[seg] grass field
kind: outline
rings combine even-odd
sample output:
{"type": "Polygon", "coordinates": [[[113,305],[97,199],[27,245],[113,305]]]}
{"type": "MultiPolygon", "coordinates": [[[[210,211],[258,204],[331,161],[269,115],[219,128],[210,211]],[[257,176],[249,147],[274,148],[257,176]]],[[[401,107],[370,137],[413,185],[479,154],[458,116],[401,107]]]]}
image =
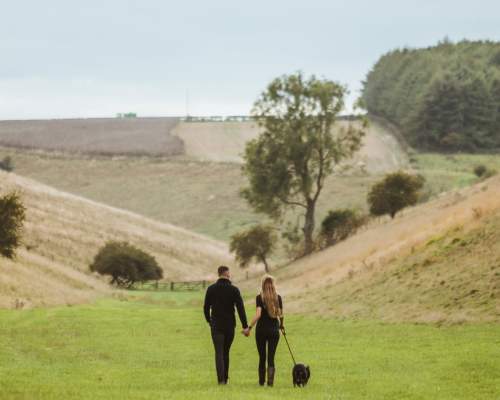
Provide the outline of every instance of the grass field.
{"type": "Polygon", "coordinates": [[[134,298],[110,299],[83,306],[17,311],[0,310],[0,391],[2,400],[21,399],[324,399],[450,399],[498,399],[500,387],[500,338],[498,325],[467,325],[443,327],[409,324],[384,324],[379,322],[324,319],[295,315],[287,317],[286,324],[289,338],[298,358],[310,364],[313,377],[305,389],[294,389],[291,382],[291,361],[283,341],[278,347],[276,384],[274,388],[260,388],[256,382],[257,355],[254,340],[237,335],[233,345],[230,384],[220,388],[214,383],[213,351],[207,327],[201,312],[202,292],[147,294],[136,292],[134,298]]]}
{"type": "MultiPolygon", "coordinates": [[[[0,148],[0,159],[7,155],[12,157],[16,168],[15,172],[65,191],[116,207],[132,211],[159,221],[167,222],[226,242],[232,234],[254,223],[265,220],[263,216],[253,213],[238,193],[245,182],[237,163],[202,162],[190,160],[180,157],[172,158],[124,157],[116,158],[75,156],[0,148]]],[[[500,171],[500,156],[466,155],[449,156],[434,154],[418,154],[413,157],[413,167],[427,178],[426,197],[432,197],[441,192],[466,186],[477,180],[473,172],[474,165],[482,163],[500,171]]],[[[351,207],[366,211],[366,195],[373,183],[381,178],[380,174],[370,175],[357,174],[353,176],[336,176],[329,178],[318,205],[318,224],[329,209],[340,207],[351,207]]]]}
{"type": "MultiPolygon", "coordinates": [[[[245,183],[239,164],[195,161],[182,158],[102,158],[70,156],[0,149],[0,159],[7,155],[11,155],[16,167],[15,172],[65,191],[116,207],[132,211],[156,220],[170,223],[226,242],[232,234],[252,224],[265,220],[264,216],[253,213],[238,193],[245,183]]],[[[346,176],[333,178],[328,181],[319,204],[319,218],[326,214],[327,210],[335,207],[346,206],[364,209],[366,192],[377,176],[360,175],[355,177],[346,176]]]]}
{"type": "Polygon", "coordinates": [[[477,181],[477,177],[473,173],[474,168],[478,165],[483,165],[490,169],[500,172],[500,155],[496,154],[457,154],[417,153],[411,157],[413,167],[426,178],[426,191],[428,196],[434,196],[440,193],[454,189],[458,189],[469,185],[477,181]]]}

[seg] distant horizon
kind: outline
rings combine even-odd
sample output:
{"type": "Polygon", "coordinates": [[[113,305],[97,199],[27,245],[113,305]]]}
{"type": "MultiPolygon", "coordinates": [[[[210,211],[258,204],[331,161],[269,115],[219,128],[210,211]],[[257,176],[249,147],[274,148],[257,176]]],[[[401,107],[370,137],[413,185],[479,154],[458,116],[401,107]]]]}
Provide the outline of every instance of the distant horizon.
{"type": "MultiPolygon", "coordinates": [[[[57,117],[35,118],[12,118],[0,119],[0,122],[7,121],[34,121],[38,120],[42,121],[53,120],[71,120],[94,119],[126,119],[155,118],[177,118],[181,119],[190,118],[206,118],[206,119],[219,117],[223,118],[238,117],[252,117],[249,113],[247,114],[225,114],[189,115],[140,115],[138,114],[134,117],[120,117],[117,115],[111,116],[69,116],[57,117]]],[[[342,118],[344,117],[361,116],[366,114],[362,112],[342,112],[337,115],[342,118]]],[[[219,122],[232,122],[230,121],[224,120],[219,122]]],[[[132,112],[134,111],[127,111],[124,113],[132,112]]],[[[194,124],[199,121],[193,121],[194,124]]]]}
{"type": "Polygon", "coordinates": [[[247,115],[258,96],[275,77],[300,71],[333,80],[349,87],[345,113],[350,113],[367,73],[383,54],[398,48],[419,48],[432,46],[447,37],[452,41],[500,40],[500,25],[497,20],[500,4],[493,0],[483,0],[473,3],[460,3],[450,0],[410,0],[406,2],[383,0],[375,3],[364,0],[308,0],[277,0],[272,3],[256,0],[249,7],[226,0],[215,0],[209,3],[193,0],[172,4],[158,0],[108,0],[104,2],[91,0],[81,3],[53,0],[42,2],[23,0],[5,4],[0,15],[0,49],[2,56],[0,67],[0,120],[111,118],[121,112],[136,112],[139,116],[232,115],[247,115]]]}

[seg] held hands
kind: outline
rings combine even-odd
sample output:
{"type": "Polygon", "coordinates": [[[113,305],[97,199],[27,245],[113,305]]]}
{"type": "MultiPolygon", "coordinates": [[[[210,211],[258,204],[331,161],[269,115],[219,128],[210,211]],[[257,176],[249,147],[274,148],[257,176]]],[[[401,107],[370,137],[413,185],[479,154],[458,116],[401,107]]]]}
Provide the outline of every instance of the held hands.
{"type": "Polygon", "coordinates": [[[243,329],[241,333],[245,336],[248,337],[250,336],[250,331],[252,330],[248,327],[244,329],[243,329]]]}

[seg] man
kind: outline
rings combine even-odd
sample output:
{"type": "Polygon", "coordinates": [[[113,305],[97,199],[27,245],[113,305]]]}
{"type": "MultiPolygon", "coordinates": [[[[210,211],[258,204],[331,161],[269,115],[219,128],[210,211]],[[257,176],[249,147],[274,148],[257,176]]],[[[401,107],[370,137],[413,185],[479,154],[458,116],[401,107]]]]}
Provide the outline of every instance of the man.
{"type": "Polygon", "coordinates": [[[243,329],[248,333],[248,327],[244,304],[239,289],[230,282],[230,272],[228,266],[219,266],[218,271],[219,280],[207,288],[204,305],[204,311],[205,317],[211,328],[211,333],[215,351],[215,360],[218,384],[227,384],[228,380],[229,362],[229,351],[234,338],[236,322],[234,312],[234,307],[236,307],[243,329]]]}

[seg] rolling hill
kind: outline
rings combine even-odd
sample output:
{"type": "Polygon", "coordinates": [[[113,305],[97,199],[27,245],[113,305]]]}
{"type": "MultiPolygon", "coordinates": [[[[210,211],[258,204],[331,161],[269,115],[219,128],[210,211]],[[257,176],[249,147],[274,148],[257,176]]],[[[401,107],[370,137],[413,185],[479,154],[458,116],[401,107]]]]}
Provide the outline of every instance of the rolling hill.
{"type": "Polygon", "coordinates": [[[226,245],[168,224],[160,223],[130,212],[121,210],[62,192],[29,179],[0,171],[0,194],[15,190],[21,193],[23,201],[28,210],[23,239],[24,245],[20,248],[14,262],[0,257],[0,307],[11,307],[20,302],[27,307],[31,306],[80,303],[111,293],[106,280],[90,273],[87,268],[99,248],[108,240],[125,240],[153,254],[163,269],[166,280],[184,280],[213,279],[216,266],[231,262],[226,245]]]}
{"type": "MultiPolygon", "coordinates": [[[[94,154],[67,154],[24,149],[0,148],[0,159],[7,155],[12,157],[17,173],[65,191],[116,207],[126,209],[157,220],[173,224],[226,242],[233,233],[266,218],[253,212],[238,194],[245,180],[241,172],[241,156],[246,142],[258,135],[258,129],[253,122],[181,122],[170,131],[175,139],[182,142],[185,155],[173,157],[107,157],[94,154]]],[[[319,203],[319,219],[334,207],[350,207],[365,209],[365,198],[367,189],[382,173],[409,166],[408,155],[389,130],[377,121],[373,121],[368,130],[364,147],[352,162],[357,168],[353,171],[330,178],[319,203]]],[[[116,122],[143,125],[148,119],[138,118],[116,122]]],[[[39,143],[42,149],[47,148],[47,144],[39,143]]],[[[3,134],[0,123],[0,140],[3,134]]],[[[348,122],[340,121],[341,126],[348,122]]],[[[65,143],[59,143],[62,149],[65,143]]],[[[23,122],[30,127],[28,121],[23,122]]],[[[47,131],[47,138],[51,137],[47,131]]]]}
{"type": "MultiPolygon", "coordinates": [[[[246,122],[180,122],[172,131],[172,135],[179,137],[184,143],[186,156],[200,161],[225,162],[241,163],[246,143],[257,136],[260,131],[256,123],[252,121],[246,122]]],[[[385,125],[381,124],[377,119],[372,119],[363,141],[363,147],[350,163],[357,166],[362,165],[363,169],[371,174],[377,174],[408,167],[408,156],[400,143],[385,125]]],[[[338,123],[338,127],[342,128],[351,123],[360,125],[357,121],[352,122],[341,119],[338,123]]]]}
{"type": "Polygon", "coordinates": [[[288,308],[297,311],[305,311],[326,315],[395,321],[439,322],[500,321],[500,177],[498,176],[473,186],[448,193],[435,200],[406,210],[393,220],[376,221],[357,234],[329,249],[302,259],[275,271],[280,283],[280,288],[287,298],[288,308]]]}

